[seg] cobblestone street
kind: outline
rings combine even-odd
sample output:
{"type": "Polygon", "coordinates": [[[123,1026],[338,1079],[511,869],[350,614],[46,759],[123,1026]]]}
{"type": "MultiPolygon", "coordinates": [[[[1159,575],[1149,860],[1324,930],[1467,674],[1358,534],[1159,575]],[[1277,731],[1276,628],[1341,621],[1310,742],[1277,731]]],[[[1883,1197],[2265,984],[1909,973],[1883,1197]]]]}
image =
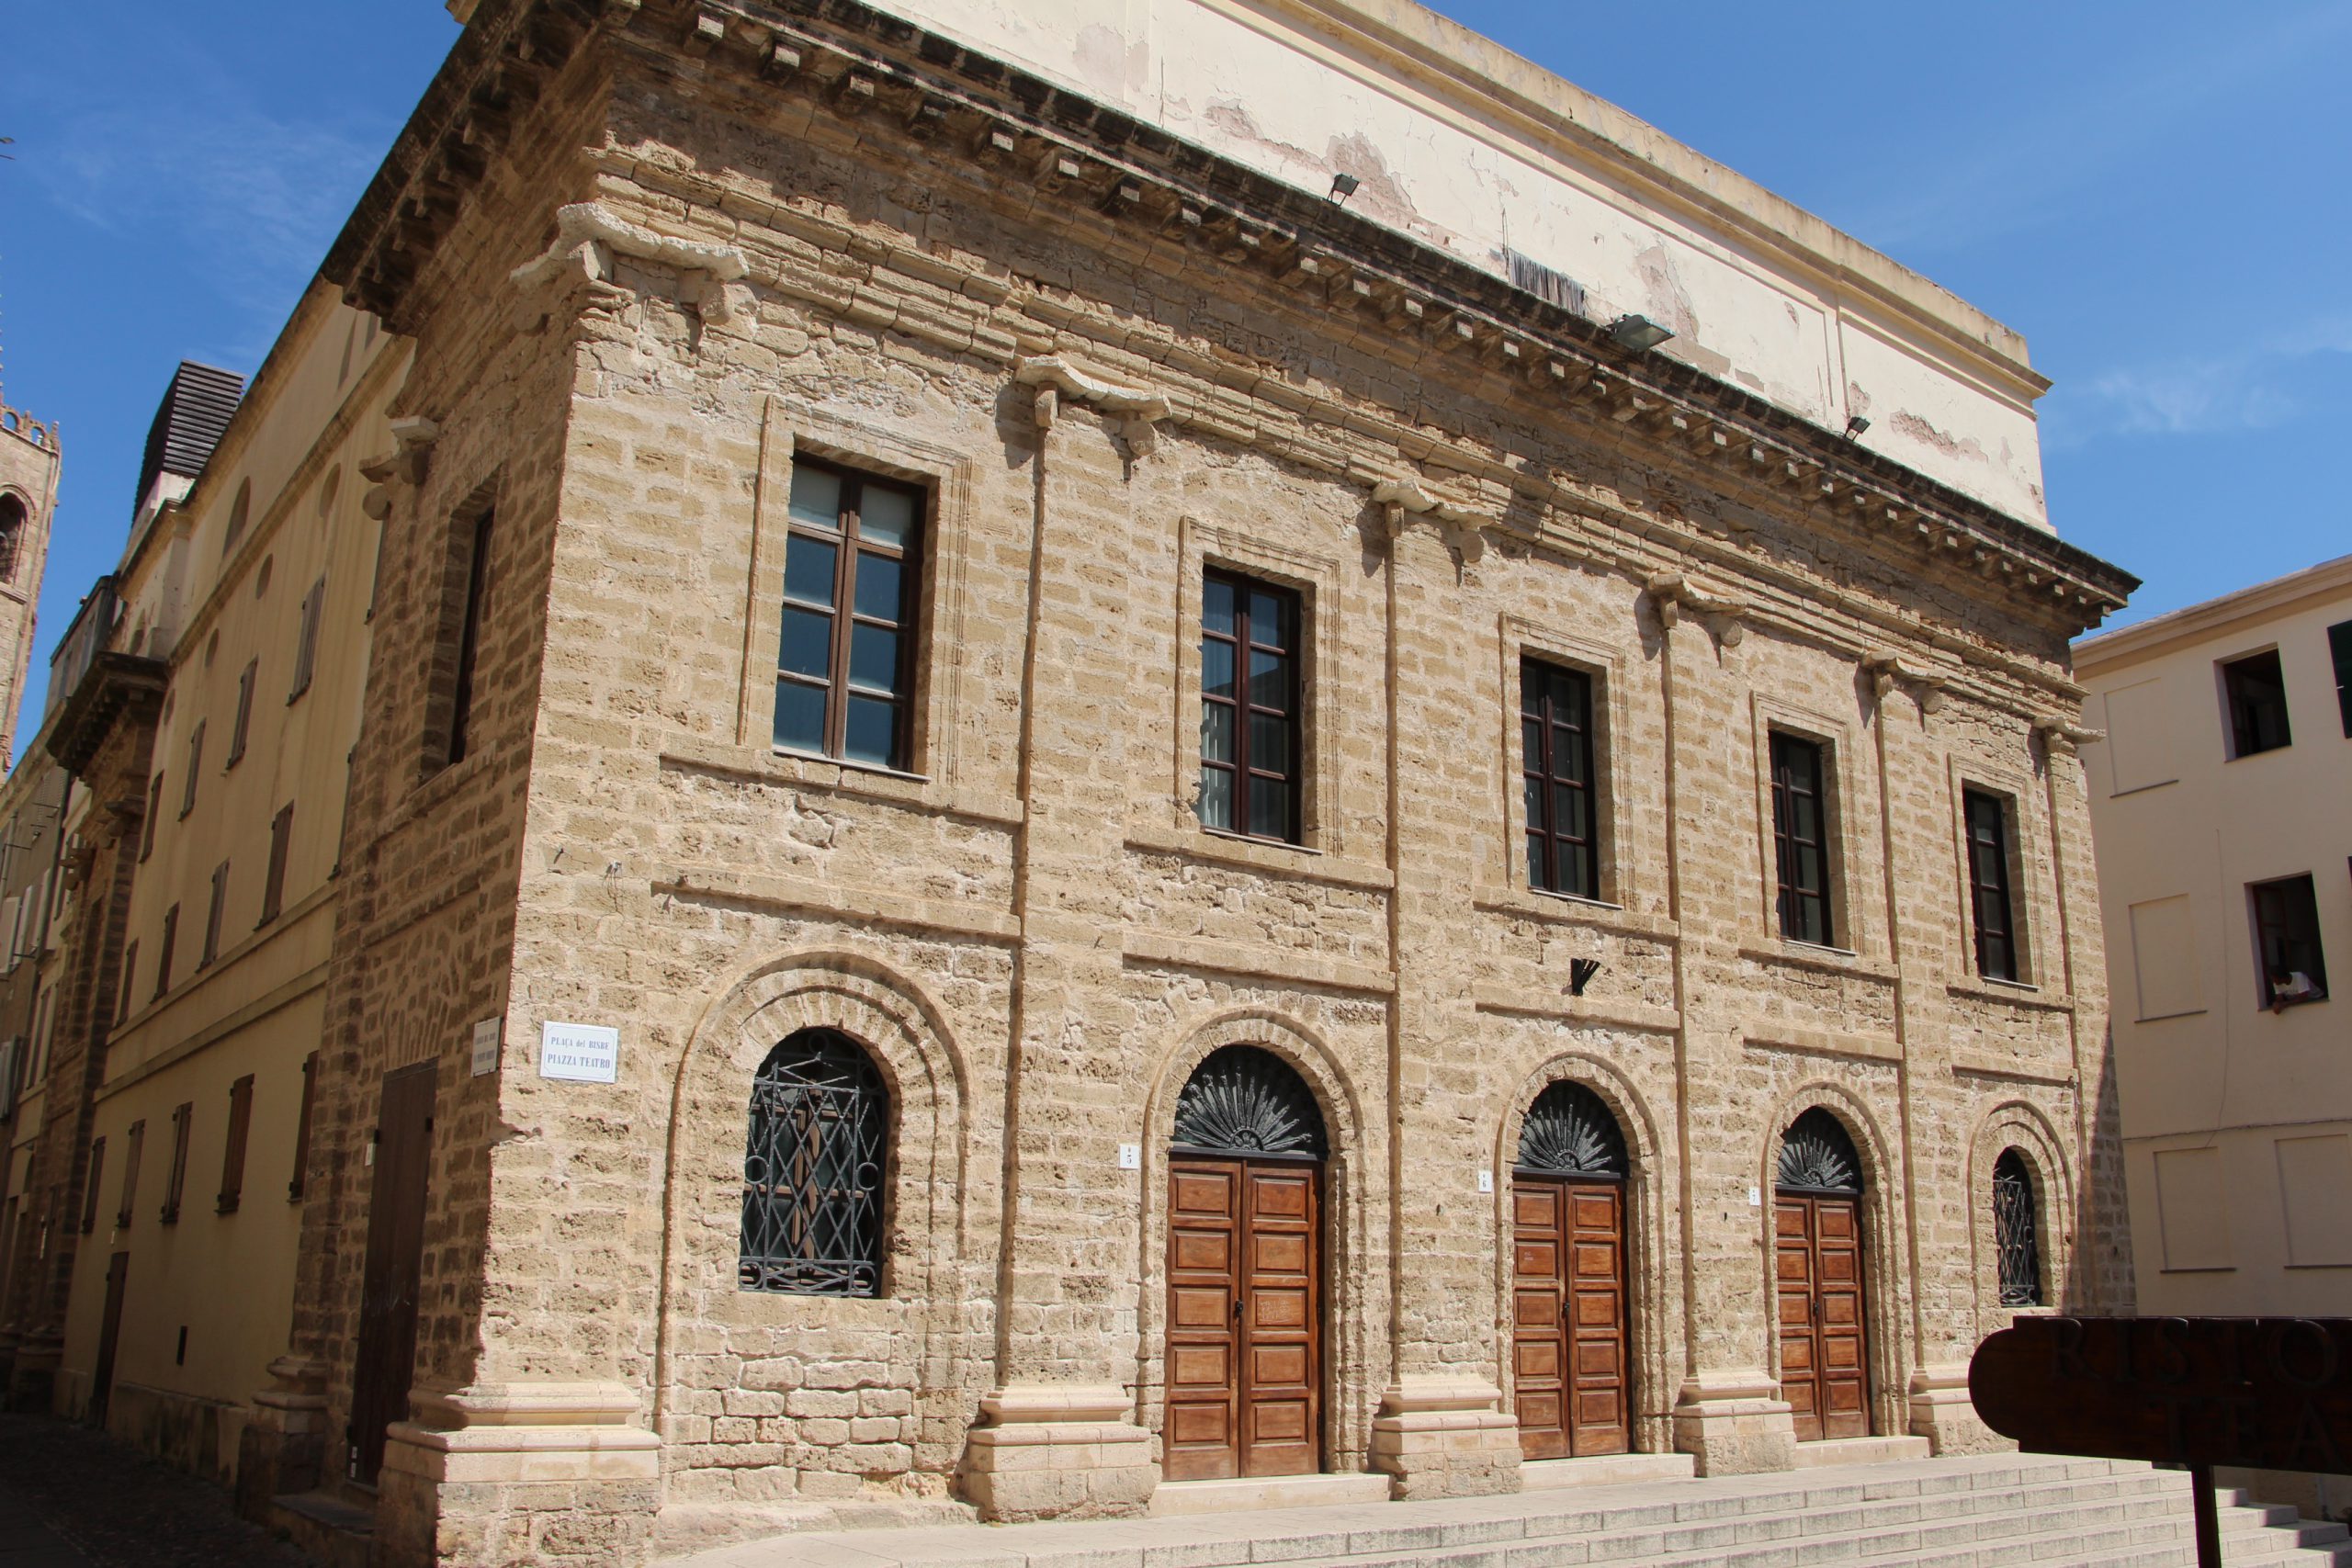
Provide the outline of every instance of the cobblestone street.
{"type": "Polygon", "coordinates": [[[311,1568],[310,1559],[259,1528],[234,1517],[228,1492],[158,1464],[82,1427],[35,1416],[0,1414],[0,1568],[204,1568],[230,1564],[257,1568],[311,1568]]]}

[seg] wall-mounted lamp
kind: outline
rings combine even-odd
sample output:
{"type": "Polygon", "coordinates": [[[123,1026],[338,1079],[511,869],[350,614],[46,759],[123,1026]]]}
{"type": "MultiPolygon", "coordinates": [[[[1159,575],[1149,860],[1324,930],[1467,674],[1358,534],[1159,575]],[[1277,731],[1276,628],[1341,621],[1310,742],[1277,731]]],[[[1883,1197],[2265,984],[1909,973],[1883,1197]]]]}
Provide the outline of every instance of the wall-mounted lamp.
{"type": "Polygon", "coordinates": [[[1358,190],[1360,184],[1358,177],[1345,173],[1334,175],[1329,199],[1342,205],[1358,190]]]}
{"type": "Polygon", "coordinates": [[[1629,314],[1621,317],[1608,328],[1611,338],[1623,347],[1637,352],[1652,349],[1675,336],[1672,332],[1643,316],[1629,314]]]}
{"type": "Polygon", "coordinates": [[[1602,966],[1600,960],[1589,958],[1577,958],[1571,960],[1570,981],[1570,992],[1572,996],[1582,996],[1590,981],[1597,976],[1602,966]]]}
{"type": "Polygon", "coordinates": [[[1846,439],[1857,440],[1870,429],[1872,421],[1864,416],[1856,413],[1848,420],[1845,429],[1846,439]]]}

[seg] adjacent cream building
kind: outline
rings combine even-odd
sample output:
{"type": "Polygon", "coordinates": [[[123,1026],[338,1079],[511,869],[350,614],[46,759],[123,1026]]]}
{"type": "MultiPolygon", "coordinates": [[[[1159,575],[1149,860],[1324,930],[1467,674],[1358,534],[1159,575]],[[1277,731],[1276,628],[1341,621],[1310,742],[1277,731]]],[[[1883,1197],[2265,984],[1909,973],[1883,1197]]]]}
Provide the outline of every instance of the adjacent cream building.
{"type": "Polygon", "coordinates": [[[2113,991],[2113,1024],[2139,1294],[2143,1310],[2164,1314],[2352,1315],[2352,998],[2332,995],[2352,983],[2352,555],[2076,644],[2077,674],[2092,694],[2085,712],[2105,739],[2085,749],[2113,991]]]}

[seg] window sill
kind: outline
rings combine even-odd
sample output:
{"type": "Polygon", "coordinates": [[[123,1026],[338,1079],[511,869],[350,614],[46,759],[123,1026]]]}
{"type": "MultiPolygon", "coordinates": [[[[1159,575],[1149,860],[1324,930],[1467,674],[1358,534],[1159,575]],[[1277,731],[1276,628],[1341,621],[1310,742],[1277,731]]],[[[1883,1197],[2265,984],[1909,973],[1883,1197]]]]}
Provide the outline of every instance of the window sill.
{"type": "Polygon", "coordinates": [[[1892,984],[1897,977],[1894,968],[1863,957],[1858,952],[1777,938],[1771,944],[1744,943],[1738,949],[1738,956],[1759,962],[1787,964],[1827,973],[1857,975],[1892,984]]]}
{"type": "Polygon", "coordinates": [[[2225,761],[2229,764],[2292,750],[2293,747],[2291,741],[2278,746],[2265,748],[2261,750],[2231,755],[2225,761]]]}
{"type": "Polygon", "coordinates": [[[1947,982],[1946,989],[1950,995],[1967,997],[1999,1006],[2026,1010],[2059,1013],[2072,1012],[2075,1006],[2073,998],[2062,995],[2045,995],[2039,987],[2027,983],[1993,980],[1981,976],[1971,976],[1952,978],[1947,982]]]}
{"type": "Polygon", "coordinates": [[[673,734],[663,740],[657,754],[663,768],[719,775],[763,784],[831,790],[841,794],[1008,827],[1018,827],[1023,818],[1017,800],[956,787],[935,776],[886,769],[767,746],[737,745],[673,734]]]}
{"type": "Polygon", "coordinates": [[[1394,890],[1394,876],[1385,865],[1335,856],[1312,846],[1278,843],[1203,828],[1168,831],[1133,827],[1123,840],[1129,852],[1189,857],[1283,877],[1306,879],[1383,892],[1394,890]]]}
{"type": "Polygon", "coordinates": [[[2267,1014],[2281,1014],[2302,1008],[2324,1003],[2330,999],[2330,994],[2324,991],[2319,994],[2308,997],[2286,998],[2262,1003],[2258,1010],[2267,1014]]]}
{"type": "Polygon", "coordinates": [[[932,776],[851,759],[840,758],[787,748],[771,748],[770,755],[780,760],[787,760],[806,765],[838,768],[847,774],[863,774],[877,778],[899,780],[916,784],[929,784],[932,776]]]}
{"type": "Polygon", "coordinates": [[[1616,904],[1519,886],[1498,888],[1490,886],[1477,889],[1473,895],[1473,907],[1486,912],[1609,931],[1620,935],[1671,942],[1679,941],[1679,923],[1669,918],[1641,913],[1616,904]]]}

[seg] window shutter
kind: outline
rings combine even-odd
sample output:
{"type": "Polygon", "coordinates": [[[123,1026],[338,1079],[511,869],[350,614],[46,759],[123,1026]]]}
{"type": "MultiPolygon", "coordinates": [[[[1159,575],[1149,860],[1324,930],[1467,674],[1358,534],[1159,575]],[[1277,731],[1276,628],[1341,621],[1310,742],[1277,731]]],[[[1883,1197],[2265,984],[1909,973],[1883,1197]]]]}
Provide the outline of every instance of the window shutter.
{"type": "Polygon", "coordinates": [[[235,1212],[240,1205],[251,1116],[254,1077],[249,1074],[238,1078],[230,1090],[231,1102],[220,1188],[216,1211],[224,1214],[235,1212]]]}

